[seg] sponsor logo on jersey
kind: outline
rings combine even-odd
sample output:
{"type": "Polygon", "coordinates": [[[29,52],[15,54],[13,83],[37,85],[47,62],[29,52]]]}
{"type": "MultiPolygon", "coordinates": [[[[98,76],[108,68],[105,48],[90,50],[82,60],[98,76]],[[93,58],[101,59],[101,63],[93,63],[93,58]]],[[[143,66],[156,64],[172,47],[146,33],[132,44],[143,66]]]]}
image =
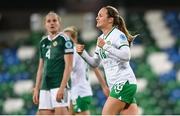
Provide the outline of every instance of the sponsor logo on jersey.
{"type": "Polygon", "coordinates": [[[65,47],[68,48],[72,48],[73,44],[72,46],[72,42],[68,41],[65,43],[65,47]]]}
{"type": "Polygon", "coordinates": [[[48,49],[50,49],[52,47],[49,45],[45,47],[48,49]]]}

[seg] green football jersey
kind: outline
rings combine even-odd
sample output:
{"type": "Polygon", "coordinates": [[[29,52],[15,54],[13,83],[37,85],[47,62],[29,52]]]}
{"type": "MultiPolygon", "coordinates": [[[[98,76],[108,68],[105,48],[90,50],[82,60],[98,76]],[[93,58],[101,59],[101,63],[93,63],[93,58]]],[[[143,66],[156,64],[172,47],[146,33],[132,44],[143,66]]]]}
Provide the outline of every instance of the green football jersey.
{"type": "Polygon", "coordinates": [[[64,55],[67,54],[73,54],[73,43],[70,39],[69,37],[62,33],[59,33],[59,34],[52,39],[52,40],[47,36],[43,37],[43,38],[40,42],[39,51],[40,49],[40,58],[42,58],[44,62],[42,82],[41,89],[45,89],[46,90],[59,87],[61,83],[63,76],[65,66],[64,55]]]}

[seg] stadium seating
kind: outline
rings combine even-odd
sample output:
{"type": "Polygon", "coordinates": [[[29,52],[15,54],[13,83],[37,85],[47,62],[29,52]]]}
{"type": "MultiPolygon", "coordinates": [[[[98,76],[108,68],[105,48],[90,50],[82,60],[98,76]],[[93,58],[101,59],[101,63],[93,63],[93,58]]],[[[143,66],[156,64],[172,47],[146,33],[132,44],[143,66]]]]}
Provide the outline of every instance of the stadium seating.
{"type": "MultiPolygon", "coordinates": [[[[138,82],[138,90],[136,96],[138,106],[140,110],[140,114],[147,115],[169,115],[173,114],[178,115],[180,114],[180,49],[180,13],[176,11],[170,11],[166,12],[157,10],[159,11],[133,12],[126,12],[126,20],[128,28],[133,34],[140,34],[139,38],[135,39],[131,48],[132,58],[130,63],[136,75],[138,82]]],[[[1,90],[0,99],[0,111],[2,115],[12,114],[23,115],[35,115],[37,108],[32,102],[32,90],[37,68],[38,60],[38,54],[37,50],[38,43],[42,34],[41,32],[37,33],[32,33],[23,46],[7,48],[0,49],[0,92],[1,90]]],[[[103,93],[99,84],[92,82],[93,98],[92,105],[90,108],[92,114],[101,114],[101,111],[106,99],[103,93]]],[[[94,50],[95,41],[89,41],[87,50],[92,51],[93,48],[94,50]]]]}

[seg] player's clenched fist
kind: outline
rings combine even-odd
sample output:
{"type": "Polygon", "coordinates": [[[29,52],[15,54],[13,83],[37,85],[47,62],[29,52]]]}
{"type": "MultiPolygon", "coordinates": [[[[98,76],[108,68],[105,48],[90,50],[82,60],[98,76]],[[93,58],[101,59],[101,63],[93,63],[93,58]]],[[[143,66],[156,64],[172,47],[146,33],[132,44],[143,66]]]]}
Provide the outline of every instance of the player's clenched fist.
{"type": "Polygon", "coordinates": [[[105,44],[105,43],[104,39],[100,38],[98,38],[97,46],[98,45],[101,49],[105,44]]]}
{"type": "Polygon", "coordinates": [[[77,44],[76,46],[76,50],[78,54],[82,54],[82,53],[84,49],[84,45],[81,44],[77,44]]]}

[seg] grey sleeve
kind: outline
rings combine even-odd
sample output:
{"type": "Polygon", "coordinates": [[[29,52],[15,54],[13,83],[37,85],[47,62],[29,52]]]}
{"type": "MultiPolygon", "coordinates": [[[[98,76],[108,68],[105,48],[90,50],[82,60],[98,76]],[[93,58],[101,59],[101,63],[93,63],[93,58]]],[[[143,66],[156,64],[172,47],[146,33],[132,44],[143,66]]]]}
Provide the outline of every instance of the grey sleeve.
{"type": "Polygon", "coordinates": [[[81,56],[90,66],[94,68],[99,66],[100,62],[100,58],[99,58],[98,54],[95,53],[93,57],[91,56],[84,50],[82,54],[81,55],[81,56]]]}

